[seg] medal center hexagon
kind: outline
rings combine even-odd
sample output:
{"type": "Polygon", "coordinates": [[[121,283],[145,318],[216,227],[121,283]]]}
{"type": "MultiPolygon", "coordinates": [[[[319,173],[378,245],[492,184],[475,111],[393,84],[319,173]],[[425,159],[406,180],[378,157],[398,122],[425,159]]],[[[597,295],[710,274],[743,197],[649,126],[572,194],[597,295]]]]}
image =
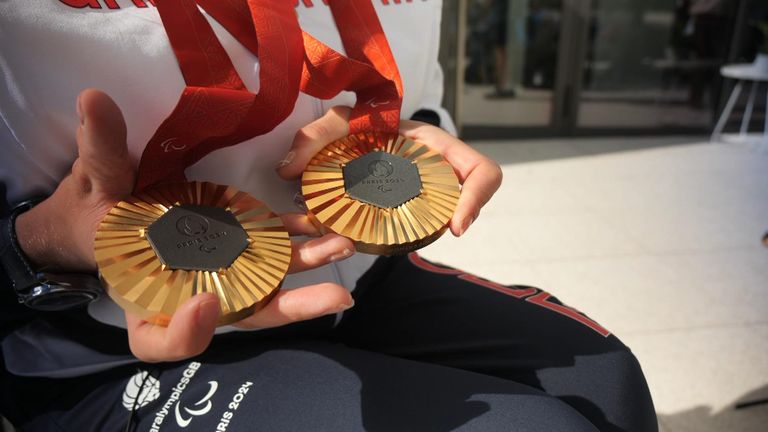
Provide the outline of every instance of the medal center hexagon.
{"type": "Polygon", "coordinates": [[[382,151],[374,151],[359,157],[345,164],[342,169],[346,193],[352,198],[381,208],[395,208],[416,197],[421,193],[422,183],[416,164],[405,158],[382,151]]]}
{"type": "Polygon", "coordinates": [[[229,267],[248,246],[248,235],[232,213],[225,209],[207,205],[183,204],[172,208],[148,227],[146,236],[161,262],[172,269],[208,271],[216,271],[229,267]]]}

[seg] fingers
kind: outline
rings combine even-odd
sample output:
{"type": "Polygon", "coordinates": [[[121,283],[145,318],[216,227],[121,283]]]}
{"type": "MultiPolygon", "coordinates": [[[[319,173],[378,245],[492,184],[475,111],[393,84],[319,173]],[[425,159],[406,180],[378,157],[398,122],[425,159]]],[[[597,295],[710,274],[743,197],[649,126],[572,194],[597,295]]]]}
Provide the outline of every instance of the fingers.
{"type": "Polygon", "coordinates": [[[253,315],[234,325],[245,328],[267,328],[276,327],[299,321],[316,318],[324,315],[336,313],[349,309],[354,305],[350,292],[341,286],[333,283],[323,283],[290,290],[280,291],[264,308],[253,315]]]}
{"type": "Polygon", "coordinates": [[[167,327],[151,324],[126,312],[126,320],[130,346],[132,353],[139,359],[146,362],[175,361],[185,359],[202,353],[211,342],[219,315],[219,301],[216,295],[209,293],[203,293],[190,298],[177,309],[167,327]]]}
{"type": "Polygon", "coordinates": [[[418,122],[403,120],[401,124],[401,134],[425,144],[442,155],[453,167],[462,185],[461,195],[453,216],[449,224],[452,233],[456,236],[462,236],[478,216],[481,208],[486,204],[501,185],[502,177],[502,172],[497,163],[486,157],[462,141],[438,128],[418,122]]]}
{"type": "Polygon", "coordinates": [[[307,270],[347,258],[355,253],[354,243],[350,239],[331,233],[322,235],[305,214],[287,213],[280,216],[290,236],[312,236],[317,238],[306,241],[293,241],[291,249],[291,262],[288,272],[295,273],[307,270]]]}
{"type": "Polygon", "coordinates": [[[449,224],[452,233],[457,237],[463,235],[477,218],[481,209],[491,198],[501,184],[502,176],[500,167],[495,163],[488,161],[481,161],[471,172],[463,182],[461,194],[458,204],[449,224]]]}
{"type": "Polygon", "coordinates": [[[88,89],[80,93],[77,104],[77,109],[81,124],[77,131],[77,140],[79,156],[73,168],[73,172],[88,190],[113,196],[121,197],[130,193],[134,184],[134,168],[126,145],[126,126],[121,111],[110,97],[98,90],[88,89]]]}
{"type": "Polygon", "coordinates": [[[280,215],[283,223],[288,233],[292,236],[311,236],[316,237],[322,235],[317,228],[310,220],[306,214],[294,213],[285,213],[280,215]]]}
{"type": "Polygon", "coordinates": [[[346,107],[338,106],[330,109],[325,115],[301,129],[295,136],[291,150],[286,155],[278,164],[276,168],[278,174],[287,181],[299,177],[313,156],[330,142],[345,137],[349,134],[348,120],[350,109],[346,107]]]}
{"type": "Polygon", "coordinates": [[[419,122],[407,120],[402,120],[400,124],[400,132],[401,134],[414,140],[425,144],[435,151],[441,154],[452,166],[462,182],[469,176],[474,168],[484,159],[494,163],[470,146],[459,139],[449,134],[440,128],[419,122]]]}
{"type": "Polygon", "coordinates": [[[291,250],[291,261],[288,273],[296,273],[318,267],[333,262],[342,260],[353,255],[355,251],[353,242],[349,239],[335,234],[327,234],[322,237],[301,242],[293,242],[291,250]]]}

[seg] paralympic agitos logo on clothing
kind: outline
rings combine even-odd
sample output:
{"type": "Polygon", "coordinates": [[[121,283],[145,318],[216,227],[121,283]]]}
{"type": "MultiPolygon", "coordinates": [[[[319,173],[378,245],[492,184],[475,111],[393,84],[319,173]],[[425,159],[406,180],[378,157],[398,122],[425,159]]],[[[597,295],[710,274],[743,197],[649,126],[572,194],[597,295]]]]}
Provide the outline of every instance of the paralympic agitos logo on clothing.
{"type": "Polygon", "coordinates": [[[177,383],[172,389],[170,396],[160,410],[156,413],[151,427],[149,432],[160,432],[161,428],[166,416],[173,412],[176,422],[180,427],[185,428],[197,417],[202,416],[209,413],[213,407],[211,399],[218,389],[218,381],[208,381],[208,390],[205,395],[195,402],[191,404],[181,402],[181,396],[191,382],[202,364],[192,361],[182,373],[181,377],[177,383]]]}

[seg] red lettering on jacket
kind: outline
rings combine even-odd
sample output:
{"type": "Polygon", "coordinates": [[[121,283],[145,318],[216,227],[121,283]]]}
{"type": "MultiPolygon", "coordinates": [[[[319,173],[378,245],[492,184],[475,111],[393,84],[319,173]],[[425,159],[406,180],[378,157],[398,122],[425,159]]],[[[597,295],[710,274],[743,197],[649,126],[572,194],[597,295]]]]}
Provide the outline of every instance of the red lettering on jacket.
{"type": "Polygon", "coordinates": [[[59,0],[63,3],[69,6],[76,8],[83,8],[88,7],[96,9],[101,9],[101,6],[98,0],[59,0]]]}
{"type": "MultiPolygon", "coordinates": [[[[61,2],[69,6],[76,8],[83,8],[88,7],[94,9],[101,9],[102,6],[99,0],[58,0],[61,2]]],[[[131,0],[134,5],[140,8],[147,8],[147,2],[154,6],[154,0],[131,0]]],[[[119,9],[121,8],[117,1],[118,0],[102,0],[108,9],[119,9]]]]}
{"type": "MultiPolygon", "coordinates": [[[[108,9],[120,9],[121,7],[116,0],[58,0],[62,3],[75,8],[84,8],[88,7],[94,9],[102,9],[102,2],[108,9]]],[[[298,7],[302,5],[307,8],[313,8],[317,2],[328,6],[328,0],[295,0],[295,6],[298,7]]],[[[131,0],[136,7],[143,8],[147,8],[148,4],[153,6],[155,5],[154,0],[131,0]]],[[[412,3],[414,0],[380,0],[382,5],[387,6],[391,4],[403,4],[412,3]]]]}
{"type": "MultiPolygon", "coordinates": [[[[300,0],[302,1],[297,0],[296,3],[296,7],[298,7],[302,2],[305,7],[310,8],[314,7],[313,0],[300,0]]],[[[322,0],[322,3],[326,5],[328,4],[327,0],[322,0]]]]}
{"type": "MultiPolygon", "coordinates": [[[[317,2],[322,1],[323,4],[326,5],[328,4],[328,0],[295,0],[296,7],[300,6],[302,3],[305,7],[310,8],[314,7],[314,2],[317,1],[317,2]]],[[[403,0],[380,0],[382,5],[388,6],[393,3],[394,4],[412,3],[414,0],[405,0],[403,3],[403,0]]],[[[426,1],[428,0],[421,0],[426,1]]]]}

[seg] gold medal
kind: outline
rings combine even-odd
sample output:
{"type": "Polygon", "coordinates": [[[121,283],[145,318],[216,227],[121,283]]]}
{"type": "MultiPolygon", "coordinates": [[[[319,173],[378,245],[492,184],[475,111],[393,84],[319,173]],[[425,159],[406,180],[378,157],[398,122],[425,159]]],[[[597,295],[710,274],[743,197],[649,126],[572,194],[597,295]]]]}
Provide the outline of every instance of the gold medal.
{"type": "Polygon", "coordinates": [[[219,296],[221,313],[218,324],[225,325],[245,318],[267,303],[277,291],[288,269],[291,253],[290,239],[281,219],[262,203],[246,193],[231,187],[202,182],[164,184],[146,189],[117,204],[105,217],[97,230],[95,242],[95,256],[101,277],[111,298],[124,309],[152,323],[166,325],[177,308],[186,300],[198,293],[209,292],[219,296]]]}
{"type": "Polygon", "coordinates": [[[441,155],[422,144],[402,136],[371,133],[361,133],[341,139],[327,145],[311,160],[302,177],[302,191],[310,218],[325,232],[333,232],[352,239],[360,252],[383,255],[404,254],[432,243],[445,231],[456,207],[460,194],[459,181],[452,168],[441,155]]]}

